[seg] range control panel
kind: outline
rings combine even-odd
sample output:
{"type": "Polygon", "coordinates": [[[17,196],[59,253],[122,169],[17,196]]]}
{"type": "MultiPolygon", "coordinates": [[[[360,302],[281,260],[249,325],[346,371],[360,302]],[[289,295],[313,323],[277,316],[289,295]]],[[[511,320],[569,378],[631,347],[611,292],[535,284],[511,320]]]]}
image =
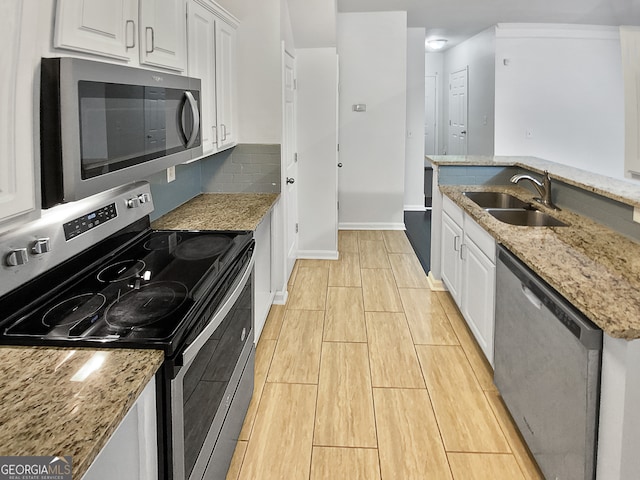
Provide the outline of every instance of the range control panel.
{"type": "Polygon", "coordinates": [[[117,217],[116,203],[112,203],[90,213],[89,213],[63,224],[64,234],[67,241],[98,226],[108,221],[117,217]]]}

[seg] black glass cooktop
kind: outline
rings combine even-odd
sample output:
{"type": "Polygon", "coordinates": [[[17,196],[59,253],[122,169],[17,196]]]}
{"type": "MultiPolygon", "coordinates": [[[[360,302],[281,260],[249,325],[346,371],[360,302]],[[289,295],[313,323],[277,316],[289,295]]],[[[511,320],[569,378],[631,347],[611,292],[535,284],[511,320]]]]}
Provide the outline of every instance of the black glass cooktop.
{"type": "MultiPolygon", "coordinates": [[[[183,324],[189,320],[194,304],[212,302],[201,298],[215,296],[215,290],[225,288],[221,283],[252,242],[252,232],[218,232],[150,231],[117,255],[109,256],[56,292],[10,322],[2,328],[3,336],[21,343],[38,344],[58,344],[65,341],[110,342],[151,346],[155,343],[170,342],[181,328],[185,332],[189,327],[183,324]]],[[[65,280],[52,277],[39,282],[61,282],[65,280]]]]}

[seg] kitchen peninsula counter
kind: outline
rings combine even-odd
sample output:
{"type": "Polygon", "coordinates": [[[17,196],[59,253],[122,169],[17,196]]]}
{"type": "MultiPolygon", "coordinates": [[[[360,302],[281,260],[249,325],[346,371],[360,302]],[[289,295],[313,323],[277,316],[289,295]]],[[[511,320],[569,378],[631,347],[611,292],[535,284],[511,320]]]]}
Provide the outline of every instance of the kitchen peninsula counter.
{"type": "Polygon", "coordinates": [[[163,352],[155,350],[21,347],[0,347],[0,456],[72,456],[73,478],[80,480],[163,362],[163,352]]]}
{"type": "Polygon", "coordinates": [[[538,173],[548,170],[552,179],[611,200],[635,207],[640,205],[640,185],[534,157],[518,156],[471,156],[426,156],[425,161],[437,167],[452,166],[470,168],[461,170],[456,184],[439,185],[439,190],[451,199],[497,240],[515,254],[530,268],[611,337],[629,340],[640,339],[640,298],[637,294],[640,289],[640,243],[587,216],[589,212],[575,213],[567,208],[557,211],[535,204],[543,211],[569,225],[560,227],[528,227],[511,225],[498,220],[464,195],[463,191],[495,191],[508,193],[534,204],[531,191],[516,185],[470,184],[481,167],[518,167],[538,173]]]}
{"type": "Polygon", "coordinates": [[[203,193],[152,222],[153,229],[182,230],[255,230],[262,220],[269,212],[278,200],[280,194],[276,193],[203,193]]]}

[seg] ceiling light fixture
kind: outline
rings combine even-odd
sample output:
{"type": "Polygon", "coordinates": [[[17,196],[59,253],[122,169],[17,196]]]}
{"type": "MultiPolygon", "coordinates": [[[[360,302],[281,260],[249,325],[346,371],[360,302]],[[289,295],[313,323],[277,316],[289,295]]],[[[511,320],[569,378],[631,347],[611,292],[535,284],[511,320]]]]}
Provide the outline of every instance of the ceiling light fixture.
{"type": "Polygon", "coordinates": [[[431,40],[427,40],[426,42],[426,46],[432,50],[436,50],[434,51],[440,50],[446,45],[447,41],[446,39],[433,39],[431,40]]]}

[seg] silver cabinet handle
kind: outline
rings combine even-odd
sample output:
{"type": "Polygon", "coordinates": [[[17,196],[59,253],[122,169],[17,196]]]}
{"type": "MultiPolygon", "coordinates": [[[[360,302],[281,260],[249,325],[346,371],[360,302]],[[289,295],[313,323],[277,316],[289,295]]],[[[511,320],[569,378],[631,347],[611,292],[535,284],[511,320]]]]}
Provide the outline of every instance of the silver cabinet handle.
{"type": "MultiPolygon", "coordinates": [[[[145,26],[145,41],[148,37],[146,32],[151,31],[151,50],[145,49],[145,52],[149,54],[154,52],[155,48],[155,44],[154,31],[153,27],[151,27],[147,26],[146,28],[145,26]]],[[[146,43],[147,43],[148,46],[148,40],[146,43]]]]}
{"type": "Polygon", "coordinates": [[[454,251],[459,251],[461,247],[460,247],[459,243],[460,239],[460,236],[455,236],[454,239],[454,251]]]}
{"type": "MultiPolygon", "coordinates": [[[[185,90],[185,97],[190,106],[193,122],[193,128],[190,136],[186,144],[186,148],[190,148],[194,144],[197,139],[200,127],[200,119],[198,107],[197,102],[191,92],[185,90]]],[[[184,136],[186,137],[185,126],[183,120],[182,128],[184,136]]]]}
{"type": "Polygon", "coordinates": [[[289,184],[293,184],[295,183],[295,179],[293,178],[287,177],[286,179],[286,183],[289,184]]]}
{"type": "Polygon", "coordinates": [[[127,40],[129,36],[128,34],[129,32],[128,26],[131,25],[131,33],[132,43],[130,46],[126,40],[125,45],[125,46],[127,50],[135,47],[136,45],[136,40],[135,21],[133,20],[127,20],[125,26],[125,33],[127,40]]]}
{"type": "Polygon", "coordinates": [[[213,144],[217,144],[218,142],[217,130],[217,126],[215,125],[213,125],[212,128],[213,138],[212,142],[213,144]]]}
{"type": "Polygon", "coordinates": [[[227,137],[227,129],[225,124],[221,124],[221,127],[223,131],[223,136],[222,140],[223,142],[226,141],[227,137]]]}

